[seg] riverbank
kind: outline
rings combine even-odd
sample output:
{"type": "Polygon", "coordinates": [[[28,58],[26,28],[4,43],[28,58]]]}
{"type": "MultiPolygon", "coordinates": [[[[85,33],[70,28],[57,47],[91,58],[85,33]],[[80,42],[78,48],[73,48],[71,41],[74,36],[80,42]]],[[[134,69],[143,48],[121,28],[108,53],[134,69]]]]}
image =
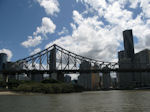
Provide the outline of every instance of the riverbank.
{"type": "Polygon", "coordinates": [[[11,91],[0,91],[0,95],[21,95],[19,93],[11,91]]]}
{"type": "Polygon", "coordinates": [[[20,84],[17,88],[13,88],[12,90],[18,92],[25,92],[40,93],[50,94],[61,93],[69,93],[78,92],[82,92],[83,90],[83,88],[77,85],[70,84],[64,83],[56,83],[52,84],[46,83],[26,83],[24,84],[20,84]]]}
{"type": "Polygon", "coordinates": [[[64,93],[69,93],[80,92],[84,91],[84,88],[78,85],[70,83],[66,83],[57,81],[52,79],[47,79],[40,82],[28,81],[20,81],[14,80],[7,82],[9,83],[1,82],[0,85],[0,91],[6,91],[4,90],[8,91],[7,90],[13,91],[19,93],[17,92],[30,93],[42,93],[49,94],[64,93]],[[7,85],[8,89],[3,89],[6,88],[7,85]]]}

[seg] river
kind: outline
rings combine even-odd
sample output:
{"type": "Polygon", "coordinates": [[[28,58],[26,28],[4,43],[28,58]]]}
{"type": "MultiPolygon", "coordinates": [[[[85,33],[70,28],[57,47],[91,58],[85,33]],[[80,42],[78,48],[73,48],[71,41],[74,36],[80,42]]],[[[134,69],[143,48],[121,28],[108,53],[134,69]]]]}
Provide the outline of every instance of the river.
{"type": "Polygon", "coordinates": [[[30,94],[10,95],[0,95],[0,112],[150,112],[150,90],[136,90],[124,91],[114,90],[112,91],[104,91],[86,92],[80,93],[60,94],[30,94]]]}

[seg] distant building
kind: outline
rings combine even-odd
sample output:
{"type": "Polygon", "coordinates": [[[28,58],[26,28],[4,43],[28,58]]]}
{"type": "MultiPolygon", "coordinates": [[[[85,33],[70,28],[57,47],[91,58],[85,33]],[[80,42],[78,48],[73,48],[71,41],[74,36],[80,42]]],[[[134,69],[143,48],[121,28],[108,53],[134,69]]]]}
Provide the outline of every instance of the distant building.
{"type": "MultiPolygon", "coordinates": [[[[78,77],[78,84],[86,89],[90,90],[91,88],[91,73],[80,73],[80,75],[78,77]]],[[[89,62],[85,61],[83,61],[80,65],[80,69],[83,70],[85,70],[88,69],[86,70],[91,69],[91,64],[89,62]]]]}
{"type": "MultiPolygon", "coordinates": [[[[142,51],[140,51],[140,52],[135,54],[134,61],[135,65],[134,63],[134,68],[150,68],[150,50],[146,49],[142,51]]],[[[135,73],[133,74],[137,76],[135,76],[136,84],[136,85],[144,87],[150,87],[150,74],[146,72],[144,73],[135,73]]]]}
{"type": "MultiPolygon", "coordinates": [[[[125,50],[118,52],[118,58],[119,68],[124,69],[141,68],[150,68],[150,50],[146,49],[135,54],[134,52],[134,48],[133,39],[132,30],[127,30],[123,32],[124,44],[124,46],[125,50]]],[[[150,77],[149,73],[132,72],[128,73],[119,73],[117,74],[119,87],[121,89],[128,89],[142,87],[150,87],[150,77]]]]}
{"type": "Polygon", "coordinates": [[[5,69],[4,66],[6,64],[8,56],[6,56],[8,55],[4,53],[0,53],[0,70],[4,70],[5,69]]]}
{"type": "Polygon", "coordinates": [[[37,82],[41,82],[43,79],[43,74],[32,74],[31,76],[31,80],[37,82]]]}
{"type": "MultiPolygon", "coordinates": [[[[91,83],[92,87],[91,89],[94,90],[100,89],[100,77],[99,73],[91,73],[91,81],[92,79],[91,83]]],[[[99,68],[98,65],[95,64],[92,68],[91,66],[91,69],[98,69],[99,68]]]]}
{"type": "Polygon", "coordinates": [[[64,73],[60,73],[62,72],[58,73],[51,73],[49,77],[58,81],[64,82],[64,73]]]}
{"type": "MultiPolygon", "coordinates": [[[[101,88],[106,90],[109,89],[110,89],[111,83],[111,81],[110,72],[106,72],[102,74],[102,84],[101,88]]],[[[106,69],[107,69],[107,67],[103,68],[106,69]]]]}
{"type": "Polygon", "coordinates": [[[71,82],[71,76],[67,75],[65,75],[64,80],[64,82],[69,83],[71,82]]]}
{"type": "MultiPolygon", "coordinates": [[[[0,53],[0,70],[4,70],[5,69],[5,65],[7,61],[8,56],[6,56],[8,55],[4,53],[0,53]]],[[[0,74],[0,78],[4,78],[2,74],[0,74]]]]}
{"type": "Polygon", "coordinates": [[[117,89],[117,78],[116,77],[112,77],[111,80],[111,84],[113,89],[117,89]]]}
{"type": "MultiPolygon", "coordinates": [[[[78,84],[88,90],[94,90],[99,89],[99,84],[100,84],[99,80],[100,82],[100,77],[98,73],[80,73],[79,77],[78,78],[78,84]]],[[[93,69],[99,67],[95,65],[93,68],[90,63],[87,61],[83,61],[80,65],[80,69],[83,70],[88,70],[93,69]]]]}
{"type": "MultiPolygon", "coordinates": [[[[12,62],[7,62],[5,65],[5,70],[11,71],[12,70],[17,70],[19,66],[16,65],[12,62]]],[[[8,74],[9,81],[11,79],[16,79],[16,74],[8,74]]]]}

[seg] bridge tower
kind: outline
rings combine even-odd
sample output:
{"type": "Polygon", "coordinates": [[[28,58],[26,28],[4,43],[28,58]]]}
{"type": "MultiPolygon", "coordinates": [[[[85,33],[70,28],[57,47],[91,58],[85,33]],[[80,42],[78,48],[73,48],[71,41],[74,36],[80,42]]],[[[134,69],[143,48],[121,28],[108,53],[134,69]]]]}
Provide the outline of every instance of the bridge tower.
{"type": "MultiPolygon", "coordinates": [[[[56,46],[54,43],[53,48],[50,52],[50,55],[49,60],[50,58],[49,65],[49,70],[57,71],[55,70],[57,70],[56,65],[56,58],[57,60],[56,51],[56,46]]],[[[54,72],[50,74],[50,78],[61,81],[64,81],[64,74],[63,73],[59,73],[59,74],[54,72]]]]}
{"type": "Polygon", "coordinates": [[[50,58],[49,56],[50,60],[49,65],[49,70],[56,70],[56,46],[55,44],[53,48],[50,52],[50,58]]]}

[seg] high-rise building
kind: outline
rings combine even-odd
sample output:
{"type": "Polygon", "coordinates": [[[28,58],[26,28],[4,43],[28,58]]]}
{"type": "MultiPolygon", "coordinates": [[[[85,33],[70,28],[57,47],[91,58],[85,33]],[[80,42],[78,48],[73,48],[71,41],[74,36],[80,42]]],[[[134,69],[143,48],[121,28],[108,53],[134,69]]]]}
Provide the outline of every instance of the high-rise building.
{"type": "MultiPolygon", "coordinates": [[[[99,73],[80,73],[79,77],[78,78],[78,84],[88,90],[95,90],[99,89],[100,85],[99,87],[100,82],[100,78],[99,73]]],[[[87,61],[83,61],[80,65],[80,70],[87,70],[94,69],[98,67],[97,65],[91,66],[91,64],[87,61]]]]}
{"type": "MultiPolygon", "coordinates": [[[[91,73],[91,80],[92,80],[91,82],[92,88],[90,89],[95,90],[100,89],[100,77],[99,73],[91,73]]],[[[97,64],[94,65],[94,67],[93,65],[91,69],[98,69],[99,68],[97,64]]]]}
{"type": "Polygon", "coordinates": [[[8,55],[4,53],[0,53],[0,70],[1,70],[5,69],[5,65],[7,61],[8,56],[6,56],[8,55]]]}
{"type": "Polygon", "coordinates": [[[133,39],[132,30],[125,30],[124,32],[123,30],[123,35],[124,45],[124,49],[125,57],[127,58],[131,58],[131,60],[134,56],[134,46],[133,39]]]}
{"type": "MultiPolygon", "coordinates": [[[[102,75],[102,87],[101,88],[105,90],[106,90],[110,89],[111,83],[111,81],[110,72],[104,72],[102,75]]],[[[105,69],[109,68],[107,67],[103,68],[105,69]]]]}
{"type": "MultiPolygon", "coordinates": [[[[139,52],[135,54],[134,62],[135,64],[134,63],[134,68],[140,68],[145,69],[146,68],[150,68],[150,50],[146,49],[144,50],[139,52]]],[[[135,75],[136,75],[135,79],[136,77],[135,81],[136,79],[136,83],[138,86],[149,87],[150,87],[150,74],[147,72],[137,73],[136,71],[135,75]]]]}
{"type": "MultiPolygon", "coordinates": [[[[8,58],[7,54],[3,53],[0,53],[0,70],[4,70],[5,68],[5,66],[7,62],[7,58],[8,58]]],[[[1,74],[0,74],[0,78],[6,78],[1,74]]]]}
{"type": "MultiPolygon", "coordinates": [[[[80,73],[79,77],[78,78],[78,84],[86,89],[91,90],[91,73],[80,73]]],[[[91,68],[91,64],[87,61],[83,61],[80,65],[80,70],[90,70],[91,68]]]]}
{"type": "MultiPolygon", "coordinates": [[[[130,69],[134,68],[138,69],[146,68],[150,68],[150,50],[147,49],[139,52],[135,54],[134,51],[134,46],[133,41],[132,30],[127,30],[123,32],[124,44],[124,49],[126,50],[118,52],[118,58],[119,68],[122,69],[130,69]]],[[[143,72],[145,73],[135,72],[127,72],[125,73],[119,73],[117,74],[118,80],[118,84],[120,89],[128,89],[142,87],[146,87],[150,86],[150,78],[149,73],[143,72]]]]}

